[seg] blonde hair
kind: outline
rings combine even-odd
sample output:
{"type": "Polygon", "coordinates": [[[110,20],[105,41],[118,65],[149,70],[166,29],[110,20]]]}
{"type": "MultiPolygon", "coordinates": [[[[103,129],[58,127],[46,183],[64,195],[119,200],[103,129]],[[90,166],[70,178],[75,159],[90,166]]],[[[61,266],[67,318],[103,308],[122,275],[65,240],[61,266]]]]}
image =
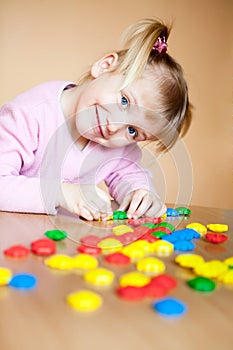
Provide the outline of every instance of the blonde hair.
{"type": "MultiPolygon", "coordinates": [[[[190,126],[192,118],[191,107],[189,101],[187,84],[184,78],[182,67],[168,53],[164,51],[160,53],[153,48],[158,38],[164,37],[167,42],[170,32],[170,28],[157,19],[147,18],[138,21],[127,28],[123,35],[122,42],[122,49],[117,52],[119,59],[119,63],[113,71],[124,75],[124,79],[122,89],[143,75],[147,66],[149,69],[150,79],[154,80],[155,84],[155,89],[151,93],[152,98],[154,98],[154,112],[167,122],[165,127],[157,137],[158,151],[165,151],[171,148],[177,140],[179,136],[184,136],[188,130],[190,126]]],[[[84,79],[91,77],[88,72],[84,79]]]]}

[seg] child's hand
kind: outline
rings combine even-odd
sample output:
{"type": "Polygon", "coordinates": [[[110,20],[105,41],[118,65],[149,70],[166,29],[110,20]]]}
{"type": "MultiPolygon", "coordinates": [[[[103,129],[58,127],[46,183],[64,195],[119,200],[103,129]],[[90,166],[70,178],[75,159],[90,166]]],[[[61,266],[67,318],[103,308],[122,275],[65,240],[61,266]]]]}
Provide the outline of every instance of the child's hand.
{"type": "Polygon", "coordinates": [[[122,211],[127,211],[128,218],[133,218],[135,219],[142,216],[142,215],[154,217],[159,217],[166,213],[166,207],[161,201],[158,196],[153,193],[143,189],[139,189],[129,193],[125,198],[118,209],[122,211]]]}
{"type": "Polygon", "coordinates": [[[107,216],[112,215],[111,203],[110,199],[104,191],[93,185],[83,185],[67,183],[62,183],[60,192],[58,196],[57,205],[62,207],[71,212],[83,217],[88,220],[97,220],[99,217],[103,220],[107,219],[107,216]]]}

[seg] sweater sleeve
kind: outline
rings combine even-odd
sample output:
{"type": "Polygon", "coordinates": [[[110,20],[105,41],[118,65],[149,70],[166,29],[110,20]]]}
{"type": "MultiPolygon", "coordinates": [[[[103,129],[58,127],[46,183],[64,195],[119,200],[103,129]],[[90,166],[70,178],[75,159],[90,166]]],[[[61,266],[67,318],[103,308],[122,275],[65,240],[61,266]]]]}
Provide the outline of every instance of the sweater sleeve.
{"type": "Polygon", "coordinates": [[[34,154],[36,151],[38,143],[38,124],[35,118],[31,118],[25,113],[23,109],[16,108],[10,103],[3,106],[0,110],[0,194],[0,211],[36,213],[48,213],[55,214],[56,211],[54,205],[45,210],[41,192],[40,178],[32,174],[35,167],[35,158],[34,154]]]}
{"type": "Polygon", "coordinates": [[[140,163],[142,156],[141,150],[135,143],[126,147],[123,155],[117,163],[117,165],[110,174],[106,177],[105,182],[108,187],[110,193],[113,198],[119,203],[121,203],[123,199],[128,193],[138,189],[145,189],[154,193],[157,195],[156,191],[153,185],[152,176],[148,169],[143,168],[140,163]]]}

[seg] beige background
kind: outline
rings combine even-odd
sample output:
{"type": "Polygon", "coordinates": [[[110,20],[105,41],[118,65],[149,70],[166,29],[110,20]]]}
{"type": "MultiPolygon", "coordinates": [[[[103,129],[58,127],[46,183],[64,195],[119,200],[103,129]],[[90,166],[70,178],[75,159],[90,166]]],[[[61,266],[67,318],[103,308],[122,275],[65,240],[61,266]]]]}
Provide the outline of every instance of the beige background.
{"type": "MultiPolygon", "coordinates": [[[[156,16],[169,23],[173,22],[173,28],[169,42],[169,52],[182,64],[189,87],[191,101],[195,107],[193,124],[182,145],[189,155],[189,166],[186,177],[188,186],[190,178],[191,185],[182,191],[188,192],[187,197],[191,197],[191,204],[224,208],[233,208],[233,189],[232,160],[233,153],[231,87],[232,77],[232,24],[233,4],[232,0],[158,0],[120,0],[111,2],[106,0],[0,0],[0,105],[19,93],[39,83],[49,80],[76,80],[82,72],[86,71],[93,61],[106,52],[119,47],[119,38],[121,33],[130,23],[143,17],[156,16]],[[191,177],[191,169],[193,173],[193,181],[191,177]]],[[[177,202],[182,188],[180,173],[184,172],[181,160],[168,154],[159,158],[156,166],[159,170],[155,181],[161,194],[167,202],[177,202]]]]}

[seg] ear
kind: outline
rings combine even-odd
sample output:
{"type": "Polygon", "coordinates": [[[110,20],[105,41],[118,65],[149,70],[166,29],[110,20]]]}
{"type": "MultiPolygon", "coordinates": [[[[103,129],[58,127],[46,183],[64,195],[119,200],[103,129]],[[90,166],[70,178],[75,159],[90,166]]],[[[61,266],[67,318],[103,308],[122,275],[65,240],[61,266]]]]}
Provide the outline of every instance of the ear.
{"type": "Polygon", "coordinates": [[[95,78],[96,78],[103,73],[109,71],[115,66],[117,65],[118,61],[118,57],[117,53],[109,53],[93,64],[91,68],[91,73],[94,79],[95,78]]]}

